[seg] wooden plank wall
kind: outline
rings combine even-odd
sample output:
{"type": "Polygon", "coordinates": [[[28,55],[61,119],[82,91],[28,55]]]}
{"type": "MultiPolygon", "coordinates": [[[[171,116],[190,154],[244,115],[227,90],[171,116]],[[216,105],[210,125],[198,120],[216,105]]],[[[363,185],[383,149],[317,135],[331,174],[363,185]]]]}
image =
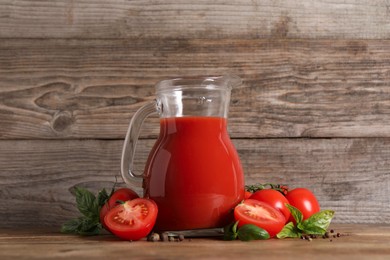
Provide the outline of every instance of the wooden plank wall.
{"type": "MultiPolygon", "coordinates": [[[[129,121],[134,112],[154,96],[154,83],[165,78],[206,74],[234,73],[244,78],[244,84],[233,91],[229,121],[229,131],[243,163],[247,183],[264,182],[282,182],[294,187],[302,186],[311,188],[318,197],[322,207],[336,210],[335,223],[390,223],[390,0],[359,0],[333,1],[291,0],[172,1],[156,0],[132,1],[112,0],[54,1],[0,0],[0,227],[57,226],[78,214],[69,190],[79,184],[95,190],[103,187],[110,188],[119,176],[120,152],[129,121]]],[[[158,132],[157,117],[146,121],[138,151],[137,166],[140,170],[158,132]]]]}

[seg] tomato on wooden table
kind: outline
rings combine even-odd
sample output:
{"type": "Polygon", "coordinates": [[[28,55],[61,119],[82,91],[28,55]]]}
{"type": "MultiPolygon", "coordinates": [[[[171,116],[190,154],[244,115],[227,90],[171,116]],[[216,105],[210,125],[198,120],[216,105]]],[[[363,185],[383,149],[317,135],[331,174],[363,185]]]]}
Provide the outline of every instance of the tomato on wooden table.
{"type": "Polygon", "coordinates": [[[104,222],[104,218],[110,209],[111,209],[118,205],[118,201],[123,201],[123,202],[134,199],[139,198],[138,194],[134,191],[130,189],[126,188],[120,188],[113,193],[109,199],[102,207],[100,210],[100,221],[104,228],[106,228],[106,226],[104,222]]]}
{"type": "Polygon", "coordinates": [[[274,236],[281,231],[285,224],[286,220],[283,214],[279,210],[274,208],[268,204],[263,202],[252,199],[247,199],[235,207],[234,214],[236,221],[239,221],[238,226],[239,228],[246,224],[253,224],[265,230],[269,233],[270,237],[274,237],[274,236]]]}
{"type": "Polygon", "coordinates": [[[291,214],[289,210],[284,204],[289,203],[289,202],[284,195],[280,192],[276,190],[272,189],[265,189],[257,191],[250,196],[250,199],[253,199],[264,202],[277,209],[281,211],[285,217],[286,221],[289,219],[291,214]]]}
{"type": "Polygon", "coordinates": [[[131,200],[117,206],[109,210],[104,219],[104,221],[108,229],[115,235],[125,240],[138,240],[147,236],[153,228],[156,221],[158,211],[157,206],[155,202],[149,199],[138,198],[137,199],[131,200]]]}
{"type": "MultiPolygon", "coordinates": [[[[287,193],[286,197],[290,205],[294,206],[302,212],[304,220],[308,218],[315,213],[316,213],[320,211],[320,207],[316,197],[315,196],[311,191],[305,188],[295,188],[287,193]]],[[[291,220],[295,222],[291,216],[290,219],[291,220]]]]}

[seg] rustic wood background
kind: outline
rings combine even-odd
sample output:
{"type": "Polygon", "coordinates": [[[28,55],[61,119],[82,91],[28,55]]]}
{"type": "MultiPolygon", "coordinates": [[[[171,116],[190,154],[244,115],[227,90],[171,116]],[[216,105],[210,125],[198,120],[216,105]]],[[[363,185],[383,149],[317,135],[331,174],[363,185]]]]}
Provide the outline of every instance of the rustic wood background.
{"type": "MultiPolygon", "coordinates": [[[[119,176],[121,148],[130,118],[138,108],[153,97],[155,82],[171,77],[208,74],[234,73],[244,78],[244,84],[233,91],[229,121],[229,130],[242,160],[247,183],[264,182],[286,183],[293,187],[310,187],[318,197],[322,207],[336,210],[335,223],[390,223],[390,0],[351,0],[339,1],[285,0],[178,1],[148,0],[140,1],[66,0],[0,0],[0,227],[57,226],[78,214],[70,191],[76,184],[96,190],[103,187],[110,188],[119,176]]],[[[157,118],[147,119],[138,151],[137,166],[140,170],[158,132],[157,118]]]]}

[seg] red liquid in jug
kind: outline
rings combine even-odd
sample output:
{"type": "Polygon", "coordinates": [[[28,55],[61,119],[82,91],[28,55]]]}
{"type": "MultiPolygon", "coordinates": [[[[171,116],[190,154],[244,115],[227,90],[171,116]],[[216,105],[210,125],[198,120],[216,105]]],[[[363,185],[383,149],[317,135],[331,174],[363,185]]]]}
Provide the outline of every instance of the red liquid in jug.
{"type": "Polygon", "coordinates": [[[244,198],[244,177],[238,155],[228,135],[226,127],[227,123],[225,118],[213,117],[180,117],[176,118],[163,118],[160,122],[160,135],[151,153],[146,167],[145,190],[145,196],[149,197],[157,203],[159,209],[155,230],[179,230],[205,228],[222,227],[229,223],[233,220],[232,208],[244,198]]]}

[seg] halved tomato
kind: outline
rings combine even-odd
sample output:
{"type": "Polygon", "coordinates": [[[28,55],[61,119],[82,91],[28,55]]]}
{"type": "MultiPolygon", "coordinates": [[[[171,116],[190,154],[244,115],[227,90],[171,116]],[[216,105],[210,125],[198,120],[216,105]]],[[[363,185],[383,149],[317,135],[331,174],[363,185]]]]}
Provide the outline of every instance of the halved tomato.
{"type": "Polygon", "coordinates": [[[289,202],[284,195],[280,192],[276,190],[272,189],[265,189],[257,191],[251,195],[250,199],[253,199],[264,202],[277,209],[281,211],[287,220],[288,220],[290,216],[290,212],[288,208],[284,205],[289,203],[289,202]]]}
{"type": "Polygon", "coordinates": [[[236,221],[239,221],[238,226],[239,228],[246,224],[253,224],[265,230],[269,233],[270,237],[274,237],[278,233],[281,231],[285,224],[286,220],[283,214],[278,210],[274,208],[268,204],[263,202],[251,199],[247,199],[235,207],[234,214],[236,221]]]}
{"type": "Polygon", "coordinates": [[[138,240],[148,235],[152,229],[156,221],[158,211],[157,206],[155,202],[149,199],[138,198],[133,200],[127,201],[123,204],[121,204],[109,210],[104,219],[104,221],[108,229],[115,235],[125,240],[138,240]]]}
{"type": "Polygon", "coordinates": [[[109,210],[113,208],[118,205],[118,201],[122,201],[123,202],[137,198],[139,198],[138,194],[134,191],[130,189],[126,188],[120,188],[113,193],[109,199],[102,207],[100,210],[100,221],[102,225],[106,230],[107,228],[105,222],[104,224],[104,219],[109,210]]]}

